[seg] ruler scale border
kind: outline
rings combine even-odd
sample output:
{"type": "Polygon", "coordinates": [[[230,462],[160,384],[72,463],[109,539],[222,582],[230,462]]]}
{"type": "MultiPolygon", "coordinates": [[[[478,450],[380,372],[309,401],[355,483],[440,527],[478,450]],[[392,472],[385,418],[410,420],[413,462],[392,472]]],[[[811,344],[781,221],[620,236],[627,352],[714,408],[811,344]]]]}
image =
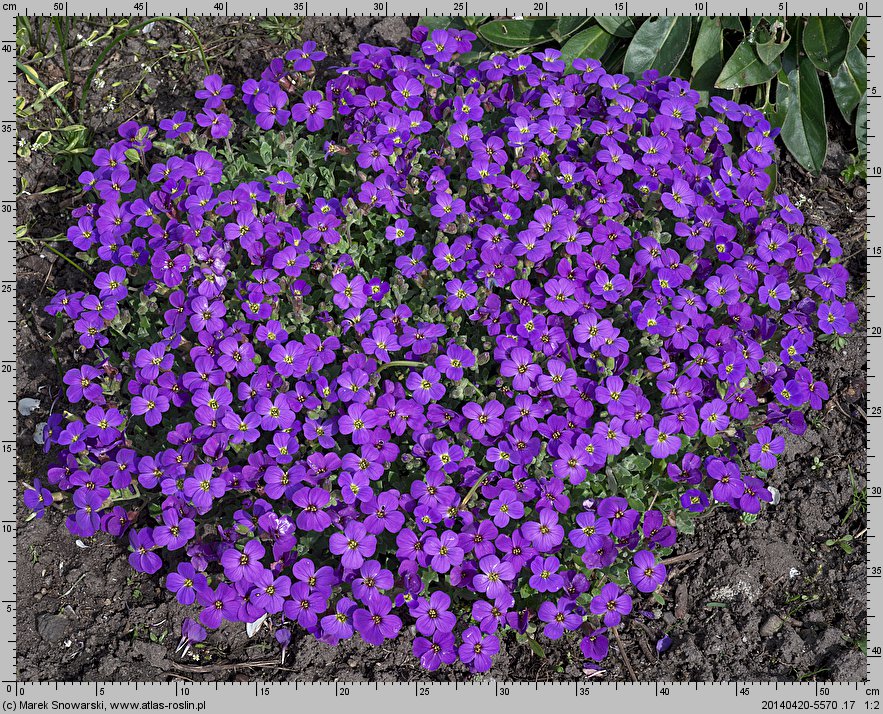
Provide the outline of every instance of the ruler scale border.
{"type": "MultiPolygon", "coordinates": [[[[883,601],[883,561],[870,519],[883,507],[883,480],[870,470],[879,445],[883,445],[883,393],[872,384],[883,369],[883,339],[866,339],[869,374],[866,394],[867,558],[867,678],[861,682],[646,682],[628,683],[599,680],[542,683],[483,680],[468,682],[287,682],[209,683],[191,682],[22,682],[16,678],[16,517],[18,506],[16,441],[0,440],[0,463],[10,492],[0,498],[0,540],[8,555],[0,560],[0,700],[4,712],[24,709],[71,710],[83,705],[99,711],[133,708],[169,711],[227,711],[259,702],[271,706],[294,703],[344,709],[357,697],[361,705],[403,707],[417,703],[427,712],[447,712],[466,701],[476,708],[495,701],[518,711],[582,700],[594,706],[645,707],[651,699],[680,712],[707,711],[710,705],[752,707],[758,710],[789,709],[820,709],[867,712],[883,709],[883,622],[871,608],[883,601]]],[[[659,2],[604,0],[595,6],[562,0],[538,3],[524,0],[462,3],[446,0],[420,9],[426,15],[562,16],[671,15],[708,16],[774,14],[864,16],[868,19],[867,204],[873,207],[882,178],[873,171],[883,165],[883,149],[876,135],[876,107],[883,96],[883,60],[873,44],[883,31],[883,4],[846,0],[832,8],[817,0],[802,2],[755,2],[735,7],[719,0],[674,0],[660,8],[659,2]]],[[[84,1],[38,0],[34,2],[0,2],[1,26],[11,27],[10,38],[0,37],[12,101],[0,115],[0,127],[12,125],[12,130],[0,132],[0,149],[8,141],[13,160],[6,163],[6,179],[18,194],[16,99],[16,16],[21,15],[87,16],[91,15],[144,16],[180,15],[182,7],[171,0],[107,1],[103,7],[84,1]]],[[[11,372],[2,372],[2,386],[11,397],[5,415],[0,409],[0,422],[4,435],[18,437],[17,386],[17,211],[0,214],[7,239],[0,242],[0,293],[4,330],[0,344],[8,346],[0,362],[13,364],[11,372]]],[[[413,16],[416,8],[402,0],[366,0],[322,4],[323,12],[311,12],[307,0],[281,0],[263,8],[263,15],[300,16],[413,16]]],[[[867,212],[866,335],[872,334],[872,326],[883,326],[883,292],[877,295],[877,276],[871,284],[872,266],[881,265],[878,273],[883,279],[883,207],[867,212]]],[[[189,0],[183,14],[222,17],[255,17],[254,8],[244,1],[189,0]]]]}

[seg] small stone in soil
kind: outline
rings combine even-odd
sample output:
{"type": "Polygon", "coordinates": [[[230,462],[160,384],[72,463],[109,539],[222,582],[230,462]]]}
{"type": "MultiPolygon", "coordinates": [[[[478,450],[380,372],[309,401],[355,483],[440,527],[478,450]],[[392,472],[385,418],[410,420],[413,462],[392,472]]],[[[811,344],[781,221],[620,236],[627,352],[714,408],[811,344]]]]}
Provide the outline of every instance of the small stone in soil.
{"type": "Polygon", "coordinates": [[[68,623],[68,618],[63,615],[57,614],[45,614],[38,617],[37,622],[37,630],[41,637],[49,642],[55,643],[60,641],[65,637],[68,623]]]}

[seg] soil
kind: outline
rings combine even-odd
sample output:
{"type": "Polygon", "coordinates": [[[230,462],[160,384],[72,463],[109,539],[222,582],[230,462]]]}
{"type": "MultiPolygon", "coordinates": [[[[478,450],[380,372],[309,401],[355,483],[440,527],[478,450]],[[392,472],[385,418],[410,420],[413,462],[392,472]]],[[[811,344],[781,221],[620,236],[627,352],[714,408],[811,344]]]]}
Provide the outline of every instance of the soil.
{"type": "MultiPolygon", "coordinates": [[[[862,310],[862,320],[841,355],[823,348],[810,363],[814,375],[828,383],[832,399],[802,437],[792,438],[771,479],[782,499],[749,525],[733,513],[717,511],[698,525],[696,536],[681,536],[663,595],[667,604],[654,619],[637,618],[622,633],[622,649],[613,643],[604,671],[594,675],[606,680],[628,680],[623,653],[641,680],[857,680],[866,677],[866,658],[862,650],[866,635],[865,416],[866,363],[864,318],[866,186],[860,181],[846,185],[840,175],[854,149],[843,126],[831,124],[828,158],[822,176],[811,177],[787,157],[781,157],[779,186],[801,206],[809,222],[824,226],[841,239],[851,276],[850,297],[862,310]],[[671,636],[671,648],[659,655],[654,646],[662,634],[671,636]]],[[[105,536],[77,545],[67,532],[60,512],[51,509],[43,520],[30,520],[20,508],[18,531],[18,675],[21,680],[93,680],[150,681],[184,678],[198,680],[464,680],[466,669],[452,668],[430,675],[418,669],[407,636],[378,649],[353,641],[332,649],[305,635],[293,641],[282,666],[277,645],[265,630],[249,640],[242,626],[230,626],[211,634],[196,658],[175,655],[180,622],[191,613],[163,589],[158,578],[132,572],[122,546],[105,536]]],[[[52,290],[82,288],[84,277],[47,248],[64,244],[19,242],[18,283],[18,397],[40,399],[40,407],[18,420],[19,481],[44,474],[47,462],[32,436],[59,392],[60,376],[46,346],[55,339],[62,367],[70,361],[65,338],[41,309],[52,290]]],[[[201,69],[193,57],[171,56],[175,44],[192,47],[181,26],[156,22],[149,31],[119,43],[103,63],[102,85],[94,84],[89,106],[110,108],[83,117],[98,146],[107,142],[116,126],[127,118],[155,121],[181,107],[201,69]],[[125,79],[130,94],[123,97],[113,83],[125,79]],[[132,92],[132,72],[140,72],[140,85],[132,92]]],[[[235,20],[191,19],[217,73],[239,83],[297,42],[284,34],[315,41],[342,65],[360,42],[406,46],[413,18],[307,18],[294,26],[235,20]]],[[[545,642],[545,657],[508,638],[489,677],[501,680],[571,680],[588,677],[575,641],[545,642]]],[[[50,196],[21,197],[18,206],[20,224],[28,223],[31,236],[44,239],[63,233],[78,193],[68,188],[50,196]]],[[[76,174],[63,174],[46,152],[35,152],[18,165],[32,195],[52,185],[72,186],[76,174]]],[[[100,47],[80,48],[72,58],[75,86],[80,86],[100,47]]],[[[59,62],[48,58],[37,65],[47,86],[63,77],[59,62]]],[[[34,89],[20,80],[19,93],[32,98],[34,89]]],[[[33,141],[35,133],[20,125],[20,137],[33,141]]]]}

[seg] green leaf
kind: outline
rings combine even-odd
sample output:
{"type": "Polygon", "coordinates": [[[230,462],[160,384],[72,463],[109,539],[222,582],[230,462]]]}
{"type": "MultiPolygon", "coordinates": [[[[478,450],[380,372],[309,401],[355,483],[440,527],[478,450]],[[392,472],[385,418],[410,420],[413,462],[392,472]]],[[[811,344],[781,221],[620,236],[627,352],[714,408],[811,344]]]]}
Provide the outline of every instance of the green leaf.
{"type": "Polygon", "coordinates": [[[546,655],[545,651],[539,643],[533,638],[529,638],[528,643],[532,651],[539,657],[545,659],[546,655]]]}
{"type": "Polygon", "coordinates": [[[597,23],[609,33],[617,37],[628,38],[634,36],[636,32],[636,26],[630,17],[626,16],[599,16],[595,18],[597,23]]]}
{"type": "Polygon", "coordinates": [[[867,31],[867,18],[864,16],[856,16],[853,20],[849,28],[849,48],[850,50],[856,47],[861,39],[864,37],[867,31]]]}
{"type": "Polygon", "coordinates": [[[643,473],[651,465],[651,461],[641,454],[631,454],[623,460],[623,464],[630,472],[637,473],[643,473]]]}
{"type": "Polygon", "coordinates": [[[498,20],[490,22],[478,28],[479,35],[492,44],[502,47],[511,48],[524,48],[552,40],[551,31],[556,25],[557,20],[550,18],[540,18],[538,19],[508,20],[498,20]]]}
{"type": "Polygon", "coordinates": [[[677,512],[675,517],[676,529],[679,534],[692,535],[695,530],[695,522],[693,514],[685,510],[677,512]]]}
{"type": "Polygon", "coordinates": [[[814,173],[818,173],[823,165],[827,149],[827,130],[825,119],[824,99],[817,71],[813,63],[804,57],[797,68],[788,74],[788,83],[790,87],[786,97],[785,116],[782,126],[781,135],[786,147],[803,167],[814,173]]]}
{"type": "Polygon", "coordinates": [[[623,66],[626,74],[637,76],[650,69],[655,69],[664,75],[670,74],[677,66],[686,50],[690,40],[692,20],[687,17],[657,17],[646,22],[638,29],[631,42],[626,53],[623,66]]]}
{"type": "Polygon", "coordinates": [[[837,73],[830,76],[830,80],[833,94],[839,109],[847,123],[852,123],[852,115],[866,89],[867,77],[867,61],[863,54],[857,49],[853,48],[847,54],[846,59],[839,69],[837,73]]]}
{"type": "Polygon", "coordinates": [[[767,187],[763,192],[764,199],[769,202],[772,202],[776,193],[778,181],[778,173],[775,161],[765,168],[765,173],[770,177],[770,182],[767,187]]]}
{"type": "Polygon", "coordinates": [[[723,32],[720,19],[705,17],[701,19],[698,35],[694,47],[691,60],[692,75],[691,84],[695,89],[702,91],[711,90],[723,67],[723,32]]]}
{"type": "Polygon", "coordinates": [[[834,72],[844,60],[848,49],[850,40],[849,32],[840,17],[809,17],[805,27],[803,37],[803,49],[807,56],[818,69],[824,72],[834,72]]]}
{"type": "Polygon", "coordinates": [[[593,26],[575,35],[567,41],[561,49],[562,59],[571,68],[573,60],[577,58],[585,58],[600,59],[605,53],[615,38],[599,26],[593,26]]]}
{"type": "Polygon", "coordinates": [[[722,89],[736,89],[765,83],[775,76],[781,65],[777,58],[772,64],[766,64],[761,61],[752,45],[747,41],[743,41],[738,46],[725,65],[715,83],[715,87],[722,89]]]}
{"type": "Polygon", "coordinates": [[[740,17],[732,15],[726,15],[720,18],[723,29],[736,32],[740,32],[744,35],[745,30],[740,17]]]}
{"type": "Polygon", "coordinates": [[[783,37],[777,39],[776,34],[770,35],[769,39],[763,42],[756,42],[755,47],[759,59],[765,64],[769,65],[785,51],[789,45],[791,39],[786,30],[783,37]]]}
{"type": "Polygon", "coordinates": [[[786,20],[786,28],[791,40],[787,49],[781,56],[782,68],[786,74],[796,68],[801,55],[801,51],[804,25],[803,19],[798,17],[791,17],[786,20]]]}
{"type": "Polygon", "coordinates": [[[566,16],[561,18],[557,21],[557,25],[553,33],[560,42],[575,32],[589,21],[591,18],[575,16],[566,16]]]}
{"type": "Polygon", "coordinates": [[[259,148],[259,154],[261,159],[266,167],[269,167],[272,159],[273,150],[269,143],[265,141],[262,141],[259,148]]]}
{"type": "Polygon", "coordinates": [[[51,141],[52,135],[50,131],[42,131],[35,139],[32,145],[32,150],[38,150],[42,149],[48,145],[51,141]]]}
{"type": "Polygon", "coordinates": [[[867,93],[865,92],[862,96],[859,101],[855,122],[856,140],[859,153],[862,157],[866,157],[867,143],[867,93]]]}

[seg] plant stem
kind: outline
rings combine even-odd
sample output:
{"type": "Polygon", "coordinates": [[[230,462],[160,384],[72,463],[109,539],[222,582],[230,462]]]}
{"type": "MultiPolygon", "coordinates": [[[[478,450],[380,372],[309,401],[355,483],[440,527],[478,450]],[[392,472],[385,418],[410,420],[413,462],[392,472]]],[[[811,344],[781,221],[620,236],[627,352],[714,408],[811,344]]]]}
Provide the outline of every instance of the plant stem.
{"type": "Polygon", "coordinates": [[[426,367],[427,363],[407,360],[390,361],[382,365],[378,368],[377,373],[379,373],[387,368],[396,367],[426,367]]]}
{"type": "Polygon", "coordinates": [[[619,647],[622,658],[633,682],[637,682],[637,678],[619,634],[617,626],[612,628],[612,630],[619,647]]]}

